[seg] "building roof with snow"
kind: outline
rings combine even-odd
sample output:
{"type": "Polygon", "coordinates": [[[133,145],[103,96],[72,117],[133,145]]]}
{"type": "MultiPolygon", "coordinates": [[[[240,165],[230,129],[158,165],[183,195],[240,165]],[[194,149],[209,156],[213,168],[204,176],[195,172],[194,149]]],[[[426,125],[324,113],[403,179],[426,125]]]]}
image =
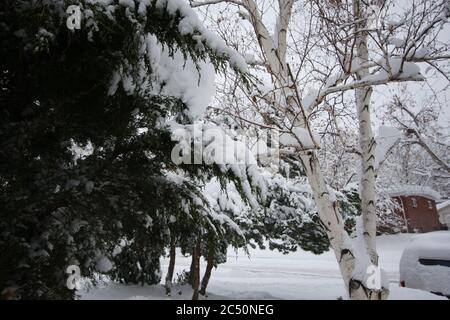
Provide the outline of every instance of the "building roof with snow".
{"type": "Polygon", "coordinates": [[[439,215],[440,222],[444,225],[448,225],[447,226],[450,230],[450,200],[446,200],[436,205],[437,210],[439,215]]]}
{"type": "Polygon", "coordinates": [[[392,197],[407,196],[419,196],[435,200],[440,200],[441,196],[438,192],[429,187],[425,186],[409,185],[404,185],[404,186],[393,188],[388,190],[388,194],[392,197]]]}
{"type": "Polygon", "coordinates": [[[447,200],[436,205],[437,210],[439,211],[445,208],[450,207],[450,199],[448,200],[447,200]]]}

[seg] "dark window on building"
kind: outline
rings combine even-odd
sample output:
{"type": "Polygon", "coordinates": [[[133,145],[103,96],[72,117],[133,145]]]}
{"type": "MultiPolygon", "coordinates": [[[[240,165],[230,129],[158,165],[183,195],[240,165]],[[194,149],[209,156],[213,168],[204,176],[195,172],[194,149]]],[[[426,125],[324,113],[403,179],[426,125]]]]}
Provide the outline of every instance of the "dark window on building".
{"type": "Polygon", "coordinates": [[[411,198],[412,203],[412,207],[415,208],[417,208],[417,199],[415,198],[411,198]]]}

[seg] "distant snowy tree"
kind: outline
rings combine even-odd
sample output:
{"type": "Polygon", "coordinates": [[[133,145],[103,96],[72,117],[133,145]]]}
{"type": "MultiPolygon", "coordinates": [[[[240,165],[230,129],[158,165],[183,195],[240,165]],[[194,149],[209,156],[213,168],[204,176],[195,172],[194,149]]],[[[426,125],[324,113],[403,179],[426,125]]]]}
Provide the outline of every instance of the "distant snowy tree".
{"type": "Polygon", "coordinates": [[[444,197],[449,197],[450,165],[448,161],[450,154],[450,142],[445,114],[445,104],[441,103],[434,93],[425,95],[422,99],[415,98],[409,93],[408,86],[404,85],[395,90],[391,100],[380,117],[383,122],[396,130],[396,139],[380,170],[381,177],[380,182],[387,186],[418,185],[431,187],[440,193],[444,197]]]}

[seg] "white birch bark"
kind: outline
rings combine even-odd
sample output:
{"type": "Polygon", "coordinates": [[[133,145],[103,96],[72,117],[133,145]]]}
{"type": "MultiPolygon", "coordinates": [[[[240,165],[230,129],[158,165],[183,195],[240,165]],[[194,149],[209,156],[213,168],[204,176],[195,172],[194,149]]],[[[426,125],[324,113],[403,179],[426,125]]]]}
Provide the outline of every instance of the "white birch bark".
{"type": "MultiPolygon", "coordinates": [[[[369,299],[373,296],[361,279],[354,279],[354,270],[357,257],[356,257],[347,233],[344,228],[344,223],[336,201],[329,193],[315,150],[309,150],[305,152],[300,152],[299,156],[304,166],[308,180],[313,192],[321,223],[325,229],[332,248],[334,252],[346,287],[351,299],[369,299]]],[[[244,0],[253,26],[266,61],[266,66],[276,85],[281,87],[285,97],[292,97],[292,87],[288,78],[287,66],[285,62],[287,45],[286,34],[292,10],[293,0],[279,0],[279,16],[277,21],[276,36],[277,42],[276,47],[272,38],[268,38],[269,34],[261,19],[257,6],[253,0],[244,0]]],[[[289,98],[279,107],[286,107],[293,110],[298,110],[302,108],[298,99],[289,98]]],[[[287,113],[291,121],[295,121],[294,125],[308,129],[307,117],[294,119],[287,113]]]]}
{"type": "MultiPolygon", "coordinates": [[[[372,264],[378,267],[378,255],[376,249],[376,206],[375,181],[376,177],[375,168],[375,155],[376,141],[371,127],[372,123],[371,119],[370,110],[371,97],[373,90],[371,86],[355,89],[356,103],[356,108],[359,126],[359,142],[361,155],[360,160],[360,168],[359,187],[361,202],[362,230],[366,248],[372,264]]],[[[358,35],[356,41],[356,56],[362,64],[368,62],[369,57],[366,32],[356,32],[358,35]]],[[[356,28],[361,29],[366,28],[367,22],[367,13],[361,6],[360,0],[353,1],[355,19],[363,22],[356,24],[356,28]]],[[[356,73],[359,80],[369,75],[369,69],[363,68],[356,73]]]]}

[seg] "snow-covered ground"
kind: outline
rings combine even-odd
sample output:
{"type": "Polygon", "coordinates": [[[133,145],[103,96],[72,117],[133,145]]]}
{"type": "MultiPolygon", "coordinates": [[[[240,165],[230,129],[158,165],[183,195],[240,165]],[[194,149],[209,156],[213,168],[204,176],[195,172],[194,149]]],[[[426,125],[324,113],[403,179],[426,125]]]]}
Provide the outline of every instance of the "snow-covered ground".
{"type": "MultiPolygon", "coordinates": [[[[229,252],[227,262],[218,266],[213,272],[208,289],[208,299],[336,299],[340,297],[346,298],[346,294],[335,257],[331,251],[317,256],[308,252],[300,251],[286,255],[277,252],[266,250],[253,250],[249,259],[243,252],[229,252]]],[[[411,235],[402,234],[398,235],[380,236],[377,240],[381,266],[388,274],[391,292],[390,299],[445,299],[445,298],[423,291],[399,287],[399,261],[403,250],[410,239],[411,235]]],[[[163,285],[153,286],[126,286],[113,283],[81,293],[81,299],[189,299],[191,295],[191,289],[186,287],[178,288],[174,287],[173,297],[165,297],[163,285]],[[181,294],[176,293],[181,290],[181,294]]],[[[183,257],[178,253],[176,264],[175,274],[190,268],[190,257],[183,257]]],[[[163,271],[167,270],[168,259],[164,259],[162,263],[163,271]]]]}

